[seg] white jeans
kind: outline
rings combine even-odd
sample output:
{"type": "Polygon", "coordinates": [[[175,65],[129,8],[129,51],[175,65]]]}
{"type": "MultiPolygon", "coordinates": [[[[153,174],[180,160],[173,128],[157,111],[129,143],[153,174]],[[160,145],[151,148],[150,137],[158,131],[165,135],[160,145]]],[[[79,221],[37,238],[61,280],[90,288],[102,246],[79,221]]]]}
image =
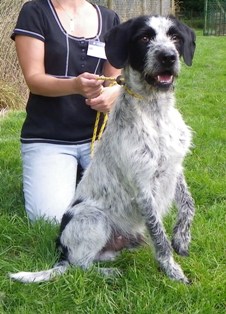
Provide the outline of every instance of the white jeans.
{"type": "Polygon", "coordinates": [[[23,185],[25,201],[25,208],[29,218],[33,221],[40,218],[60,222],[63,214],[71,202],[74,195],[76,186],[77,170],[78,162],[84,170],[90,162],[90,143],[77,145],[63,145],[43,143],[33,143],[31,144],[22,144],[21,148],[23,165],[23,185]]]}

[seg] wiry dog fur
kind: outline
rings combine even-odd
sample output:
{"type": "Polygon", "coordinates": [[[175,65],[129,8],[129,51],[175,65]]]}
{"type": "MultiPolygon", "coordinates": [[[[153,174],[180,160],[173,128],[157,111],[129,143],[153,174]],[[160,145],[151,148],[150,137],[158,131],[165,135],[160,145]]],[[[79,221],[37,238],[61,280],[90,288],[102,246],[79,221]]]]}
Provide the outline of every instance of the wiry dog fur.
{"type": "MultiPolygon", "coordinates": [[[[181,268],[175,261],[173,257],[172,248],[180,255],[187,255],[190,238],[190,227],[194,214],[194,205],[183,174],[183,161],[191,145],[191,132],[184,122],[174,105],[173,81],[178,75],[180,67],[179,57],[183,57],[186,64],[191,65],[195,47],[195,36],[192,30],[172,17],[143,16],[128,21],[116,27],[106,35],[106,52],[108,59],[112,65],[118,68],[124,68],[125,85],[110,115],[107,127],[101,140],[97,145],[93,159],[77,188],[72,205],[64,215],[62,220],[58,242],[58,247],[61,252],[61,260],[53,269],[34,273],[21,272],[16,274],[11,274],[11,278],[24,282],[36,282],[48,280],[56,275],[65,271],[70,264],[87,269],[97,260],[113,259],[115,254],[104,249],[108,243],[113,243],[117,235],[136,240],[140,234],[147,230],[153,243],[157,260],[160,266],[170,278],[187,283],[188,281],[181,268]],[[174,200],[178,208],[178,218],[173,232],[172,247],[166,236],[163,224],[163,217],[169,209],[174,200]]],[[[99,268],[104,273],[115,272],[112,268],[99,268]]]]}

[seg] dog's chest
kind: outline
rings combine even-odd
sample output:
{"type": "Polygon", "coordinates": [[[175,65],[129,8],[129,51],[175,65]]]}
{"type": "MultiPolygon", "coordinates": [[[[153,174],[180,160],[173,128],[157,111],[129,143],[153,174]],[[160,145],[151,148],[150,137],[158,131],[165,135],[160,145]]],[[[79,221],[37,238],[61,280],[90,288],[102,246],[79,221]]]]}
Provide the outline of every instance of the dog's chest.
{"type": "Polygon", "coordinates": [[[147,145],[153,154],[153,158],[158,161],[158,167],[167,167],[169,162],[170,165],[181,163],[189,149],[191,142],[191,133],[189,129],[183,120],[179,112],[175,108],[171,108],[173,109],[168,110],[165,115],[157,115],[149,116],[145,114],[140,114],[141,122],[141,131],[145,145],[147,145]]]}

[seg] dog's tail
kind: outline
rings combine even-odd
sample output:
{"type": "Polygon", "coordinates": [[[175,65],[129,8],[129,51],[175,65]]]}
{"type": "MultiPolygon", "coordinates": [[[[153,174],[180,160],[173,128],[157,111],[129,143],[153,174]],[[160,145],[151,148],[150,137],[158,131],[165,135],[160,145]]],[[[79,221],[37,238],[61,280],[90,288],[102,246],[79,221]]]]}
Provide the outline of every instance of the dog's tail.
{"type": "Polygon", "coordinates": [[[68,261],[64,260],[58,263],[52,268],[48,270],[37,272],[26,272],[10,273],[9,276],[12,279],[20,282],[27,283],[36,283],[48,281],[56,277],[61,275],[66,272],[69,266],[70,265],[68,261]]]}

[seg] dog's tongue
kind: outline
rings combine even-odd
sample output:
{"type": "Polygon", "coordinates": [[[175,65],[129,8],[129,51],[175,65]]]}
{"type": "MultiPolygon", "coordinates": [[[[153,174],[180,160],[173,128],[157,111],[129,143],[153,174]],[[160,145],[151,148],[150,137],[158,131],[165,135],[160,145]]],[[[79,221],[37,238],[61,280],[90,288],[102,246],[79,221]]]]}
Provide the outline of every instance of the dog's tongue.
{"type": "Polygon", "coordinates": [[[161,74],[163,75],[158,75],[157,77],[157,81],[161,83],[171,83],[173,80],[173,76],[168,74],[161,74]]]}

